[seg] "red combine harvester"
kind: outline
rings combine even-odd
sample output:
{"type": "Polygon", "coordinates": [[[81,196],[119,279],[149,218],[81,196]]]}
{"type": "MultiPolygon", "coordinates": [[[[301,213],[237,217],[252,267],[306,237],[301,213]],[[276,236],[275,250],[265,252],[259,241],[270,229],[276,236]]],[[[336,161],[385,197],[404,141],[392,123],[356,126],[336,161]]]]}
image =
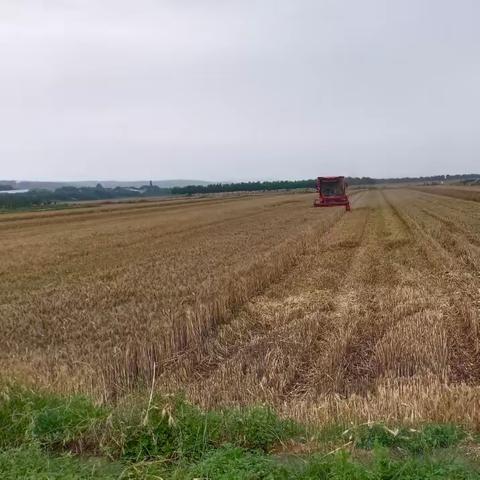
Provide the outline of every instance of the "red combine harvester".
{"type": "Polygon", "coordinates": [[[347,184],[343,176],[339,176],[335,177],[318,177],[317,184],[318,198],[315,198],[314,207],[346,206],[346,211],[351,211],[349,199],[346,193],[347,184]]]}

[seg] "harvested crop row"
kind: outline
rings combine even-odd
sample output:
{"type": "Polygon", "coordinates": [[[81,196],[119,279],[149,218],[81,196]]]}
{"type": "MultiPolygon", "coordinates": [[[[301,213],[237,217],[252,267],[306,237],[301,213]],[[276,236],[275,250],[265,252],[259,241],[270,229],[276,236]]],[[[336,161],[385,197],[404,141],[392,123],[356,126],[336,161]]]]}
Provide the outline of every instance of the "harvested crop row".
{"type": "Polygon", "coordinates": [[[433,194],[456,198],[469,201],[480,202],[480,188],[472,187],[466,187],[434,186],[429,187],[414,187],[415,190],[433,194]]]}
{"type": "Polygon", "coordinates": [[[458,261],[477,225],[475,220],[465,215],[459,218],[463,226],[456,236],[456,242],[443,246],[440,240],[445,231],[432,216],[422,214],[424,203],[443,216],[442,206],[431,202],[423,194],[392,190],[367,192],[350,215],[344,216],[287,278],[250,302],[231,325],[226,326],[212,342],[217,342],[216,368],[208,370],[195,381],[186,382],[192,398],[205,404],[267,402],[298,418],[318,423],[375,419],[457,421],[480,426],[479,413],[476,408],[480,398],[478,361],[480,282],[469,271],[469,267],[476,258],[476,251],[470,250],[470,258],[458,261]]]}
{"type": "Polygon", "coordinates": [[[141,213],[129,207],[111,217],[99,214],[92,208],[92,215],[61,215],[61,222],[45,225],[42,217],[38,226],[28,221],[3,225],[0,233],[5,247],[2,251],[0,326],[4,344],[1,361],[5,373],[24,376],[34,382],[54,384],[56,389],[89,390],[111,396],[150,382],[153,363],[160,369],[185,351],[202,345],[204,336],[219,323],[228,321],[229,315],[250,297],[259,293],[293,266],[303,254],[311,239],[337,221],[344,212],[332,209],[319,218],[310,207],[311,195],[274,195],[233,200],[220,200],[199,205],[195,202],[182,208],[150,210],[141,213]]]}
{"type": "Polygon", "coordinates": [[[0,362],[5,376],[14,376],[58,390],[90,391],[109,399],[154,382],[159,391],[185,391],[189,398],[206,407],[264,402],[297,419],[321,424],[354,420],[453,421],[480,428],[480,318],[480,241],[480,208],[471,202],[404,189],[366,190],[353,196],[353,211],[346,215],[342,209],[311,209],[311,195],[285,195],[248,198],[142,211],[124,211],[118,215],[82,215],[36,226],[31,220],[2,226],[0,232],[6,248],[2,252],[0,327],[4,342],[0,362]]]}

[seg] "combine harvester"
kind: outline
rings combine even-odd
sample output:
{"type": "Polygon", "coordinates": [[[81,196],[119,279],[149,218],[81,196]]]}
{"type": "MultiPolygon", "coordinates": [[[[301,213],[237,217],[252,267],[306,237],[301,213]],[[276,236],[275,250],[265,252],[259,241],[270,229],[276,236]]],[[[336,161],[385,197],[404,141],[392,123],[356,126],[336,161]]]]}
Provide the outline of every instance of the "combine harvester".
{"type": "Polygon", "coordinates": [[[346,193],[347,184],[343,176],[339,176],[335,177],[318,177],[317,184],[318,198],[315,198],[314,207],[346,206],[346,212],[351,210],[349,199],[346,193]]]}

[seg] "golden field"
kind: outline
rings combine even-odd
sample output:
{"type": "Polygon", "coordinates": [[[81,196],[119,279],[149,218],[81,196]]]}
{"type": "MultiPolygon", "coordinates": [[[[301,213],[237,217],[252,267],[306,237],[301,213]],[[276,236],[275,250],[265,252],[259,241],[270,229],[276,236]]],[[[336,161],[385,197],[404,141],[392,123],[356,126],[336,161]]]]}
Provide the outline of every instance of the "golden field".
{"type": "Polygon", "coordinates": [[[480,202],[480,186],[468,186],[450,185],[446,185],[426,186],[419,187],[415,187],[416,190],[439,195],[443,195],[455,198],[471,201],[480,202]]]}
{"type": "Polygon", "coordinates": [[[285,414],[307,422],[388,420],[415,421],[452,421],[480,428],[480,204],[431,190],[385,189],[353,192],[352,209],[312,209],[313,194],[285,194],[175,200],[88,207],[38,213],[5,214],[0,216],[0,370],[3,378],[44,386],[59,392],[87,392],[107,401],[139,389],[155,388],[163,392],[184,391],[188,398],[203,406],[268,403],[285,414]]]}

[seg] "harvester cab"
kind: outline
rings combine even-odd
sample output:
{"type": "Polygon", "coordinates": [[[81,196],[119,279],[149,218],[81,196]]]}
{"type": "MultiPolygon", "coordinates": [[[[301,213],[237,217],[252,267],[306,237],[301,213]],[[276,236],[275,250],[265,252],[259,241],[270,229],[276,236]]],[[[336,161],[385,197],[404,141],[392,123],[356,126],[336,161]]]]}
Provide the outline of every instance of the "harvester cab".
{"type": "Polygon", "coordinates": [[[336,177],[318,177],[317,182],[317,188],[318,196],[315,200],[314,207],[346,206],[346,211],[350,211],[350,203],[346,191],[347,184],[343,176],[336,177]]]}

